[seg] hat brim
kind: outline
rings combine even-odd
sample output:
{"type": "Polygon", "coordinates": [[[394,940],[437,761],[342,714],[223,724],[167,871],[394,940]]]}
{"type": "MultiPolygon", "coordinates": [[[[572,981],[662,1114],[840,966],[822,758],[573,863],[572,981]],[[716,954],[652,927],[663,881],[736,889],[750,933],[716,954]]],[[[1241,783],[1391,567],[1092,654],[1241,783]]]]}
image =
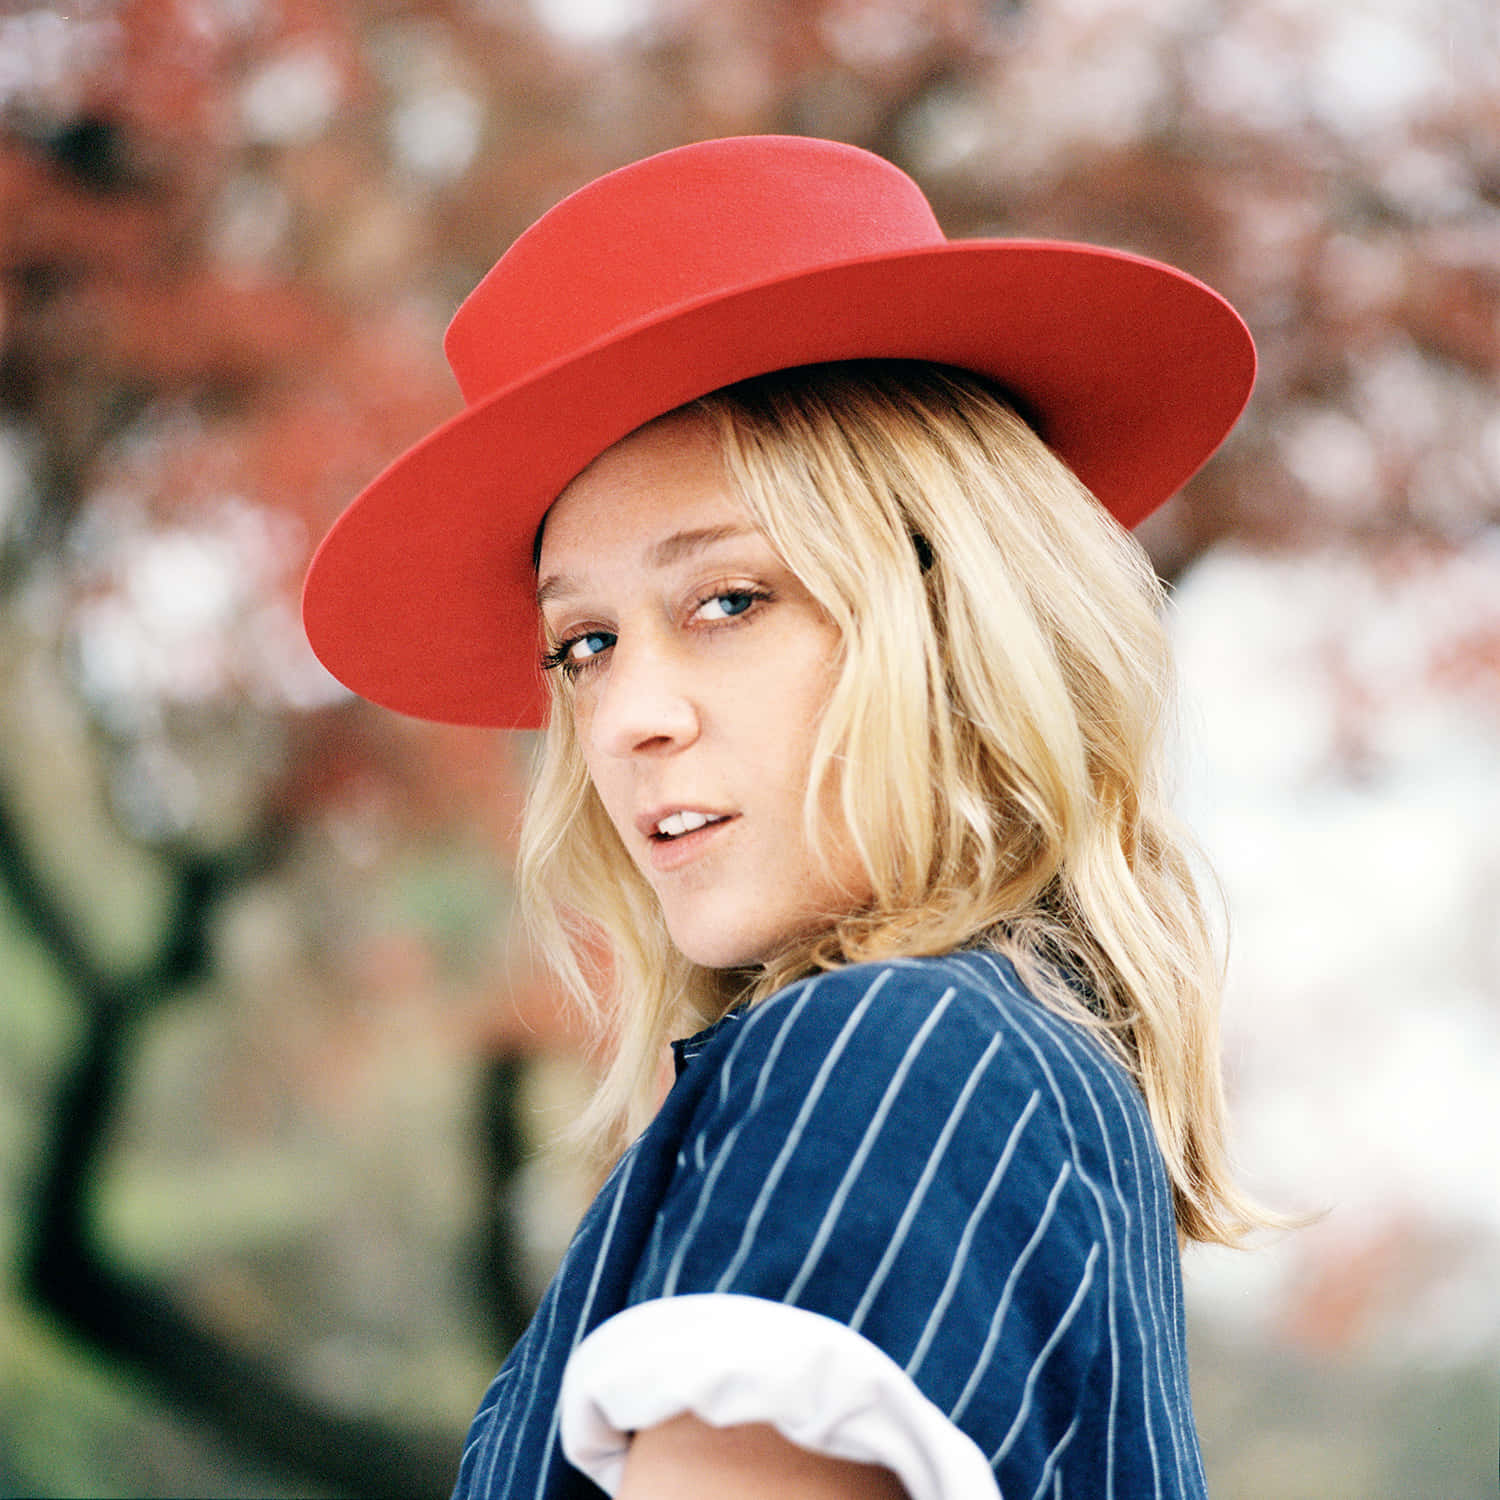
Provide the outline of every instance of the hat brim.
{"type": "Polygon", "coordinates": [[[548,715],[541,670],[531,542],[555,496],[596,456],[648,420],[734,381],[793,366],[859,358],[907,358],[950,364],[990,376],[1009,392],[1042,437],[1123,525],[1130,528],[1183,485],[1221,444],[1248,400],[1255,374],[1254,343],[1239,316],[1218,294],[1183,272],[1124,252],[1047,242],[973,240],[837,264],[664,310],[473,404],[395,461],[350,504],[324,540],[310,567],[303,604],[306,633],[323,664],[352,691],[399,712],[438,722],[511,728],[539,728],[548,715]]]}

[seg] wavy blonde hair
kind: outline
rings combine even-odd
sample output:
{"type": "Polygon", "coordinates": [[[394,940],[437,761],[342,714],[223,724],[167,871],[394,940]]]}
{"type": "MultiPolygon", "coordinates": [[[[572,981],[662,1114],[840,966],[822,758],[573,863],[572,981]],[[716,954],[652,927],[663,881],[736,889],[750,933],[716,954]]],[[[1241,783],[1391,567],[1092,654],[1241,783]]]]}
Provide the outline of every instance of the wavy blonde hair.
{"type": "Polygon", "coordinates": [[[874,899],[788,947],[760,971],[723,973],[692,965],[673,949],[654,895],[624,849],[589,781],[561,684],[522,825],[522,905],[569,992],[613,1035],[614,1047],[583,1130],[620,1144],[656,1106],[664,1042],[814,971],[862,961],[987,946],[1009,955],[1040,1002],[1096,1033],[1134,1076],[1147,1102],[1174,1189],[1178,1231],[1186,1239],[1230,1244],[1263,1218],[1233,1187],[1226,1158],[1217,1019],[1222,964],[1193,874],[1191,848],[1168,808],[1162,781],[1174,678],[1161,620],[1162,588],[1144,553],[986,381],[962,371],[913,362],[873,361],[787,370],[714,393],[693,405],[720,441],[729,482],[746,510],[838,627],[843,642],[835,683],[816,737],[804,809],[811,847],[819,848],[820,790],[831,781],[868,876],[874,899]]]}

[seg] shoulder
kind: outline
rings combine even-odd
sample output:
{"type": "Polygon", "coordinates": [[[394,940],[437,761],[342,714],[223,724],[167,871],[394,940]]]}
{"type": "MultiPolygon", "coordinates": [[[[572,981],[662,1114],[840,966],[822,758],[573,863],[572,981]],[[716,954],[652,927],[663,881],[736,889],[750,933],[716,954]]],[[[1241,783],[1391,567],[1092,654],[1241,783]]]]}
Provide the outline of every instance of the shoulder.
{"type": "MultiPolygon", "coordinates": [[[[959,1294],[944,1288],[960,1262],[978,1279],[963,1296],[994,1303],[993,1269],[1019,1265],[1074,1268],[1071,1288],[1089,1284],[1097,1249],[1133,1211],[1140,1185],[1115,1167],[1119,1145],[1147,1138],[1120,1126],[1104,1053],[1082,1029],[1044,1011],[1005,964],[965,955],[852,966],[794,984],[719,1030],[685,1075],[674,1180],[658,1217],[660,1247],[647,1261],[666,1295],[699,1285],[797,1301],[868,1332],[881,1298],[943,1300],[959,1294]]],[[[919,1345],[920,1330],[906,1329],[903,1363],[919,1345]]],[[[1118,1094],[1127,1100],[1133,1086],[1121,1073],[1118,1094]]]]}
{"type": "Polygon", "coordinates": [[[886,1109],[917,1119],[960,1117],[962,1132],[990,1136],[1023,1112],[1033,1119],[1027,1138],[1050,1138],[1052,1148],[1091,1157],[1107,1148],[1101,1138],[1152,1138],[1142,1099],[1133,1081],[1087,1028],[1048,1009],[1027,990],[1008,961],[992,952],[973,952],[854,965],[801,980],[720,1027],[692,1066],[693,1114],[700,1126],[713,1120],[721,1130],[748,1116],[794,1118],[836,1136],[886,1109]]]}
{"type": "Polygon", "coordinates": [[[1051,1011],[1027,989],[1006,957],[987,951],[969,951],[942,956],[892,960],[853,965],[800,980],[748,1011],[718,1039],[719,1059],[733,1068],[754,1062],[799,1070],[814,1065],[832,1068],[854,1061],[877,1075],[904,1064],[911,1067],[953,1066],[1004,1050],[1006,1073],[1071,1091],[1081,1079],[1104,1084],[1125,1077],[1102,1044],[1081,1024],[1051,1011]]]}

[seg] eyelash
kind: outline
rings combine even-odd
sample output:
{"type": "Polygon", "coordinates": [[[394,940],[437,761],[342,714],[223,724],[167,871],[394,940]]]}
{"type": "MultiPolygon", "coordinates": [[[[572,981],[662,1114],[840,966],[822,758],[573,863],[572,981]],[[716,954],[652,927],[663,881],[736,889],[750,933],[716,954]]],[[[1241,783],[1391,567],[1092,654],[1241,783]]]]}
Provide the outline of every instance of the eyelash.
{"type": "MultiPolygon", "coordinates": [[[[572,680],[591,668],[604,654],[604,648],[584,658],[574,658],[570,654],[579,643],[595,637],[606,638],[612,644],[616,637],[614,632],[602,630],[584,630],[564,639],[543,654],[541,664],[543,671],[560,670],[566,679],[572,680]]],[[[700,597],[694,605],[691,613],[695,615],[705,605],[718,600],[748,600],[746,607],[735,614],[713,622],[710,628],[727,625],[748,615],[757,603],[767,602],[773,597],[769,590],[755,588],[714,589],[700,597]]]]}
{"type": "Polygon", "coordinates": [[[559,642],[557,646],[546,651],[541,658],[542,671],[560,670],[565,678],[572,679],[588,667],[590,663],[603,653],[598,651],[588,658],[576,659],[569,655],[575,645],[594,636],[613,638],[612,633],[603,631],[590,631],[580,633],[559,642]]]}

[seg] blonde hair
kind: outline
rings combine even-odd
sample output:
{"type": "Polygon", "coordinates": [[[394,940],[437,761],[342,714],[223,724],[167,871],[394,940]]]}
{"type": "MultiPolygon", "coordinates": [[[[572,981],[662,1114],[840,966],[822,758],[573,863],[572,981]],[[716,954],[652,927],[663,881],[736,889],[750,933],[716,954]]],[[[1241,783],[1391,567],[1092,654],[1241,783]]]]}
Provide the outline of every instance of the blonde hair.
{"type": "Polygon", "coordinates": [[[1097,1034],[1135,1078],[1146,1100],[1171,1180],[1182,1237],[1230,1244],[1263,1218],[1232,1186],[1226,1156],[1217,1020],[1222,965],[1192,872],[1189,845],[1168,808],[1162,782],[1173,682],[1157,577],[1141,549],[985,381],[964,372],[913,362],[871,361],[784,371],[717,392],[694,404],[720,441],[730,484],[752,518],[838,627],[843,645],[835,682],[816,738],[803,813],[813,848],[830,784],[866,870],[874,898],[789,947],[756,973],[722,973],[693,966],[671,946],[654,895],[631,861],[589,783],[561,686],[522,827],[521,884],[524,907],[569,992],[597,1017],[608,1007],[616,1043],[586,1126],[621,1141],[650,1116],[666,1039],[709,1022],[738,1000],[758,1001],[803,974],[856,962],[988,946],[1009,956],[1039,1001],[1097,1034]]]}

